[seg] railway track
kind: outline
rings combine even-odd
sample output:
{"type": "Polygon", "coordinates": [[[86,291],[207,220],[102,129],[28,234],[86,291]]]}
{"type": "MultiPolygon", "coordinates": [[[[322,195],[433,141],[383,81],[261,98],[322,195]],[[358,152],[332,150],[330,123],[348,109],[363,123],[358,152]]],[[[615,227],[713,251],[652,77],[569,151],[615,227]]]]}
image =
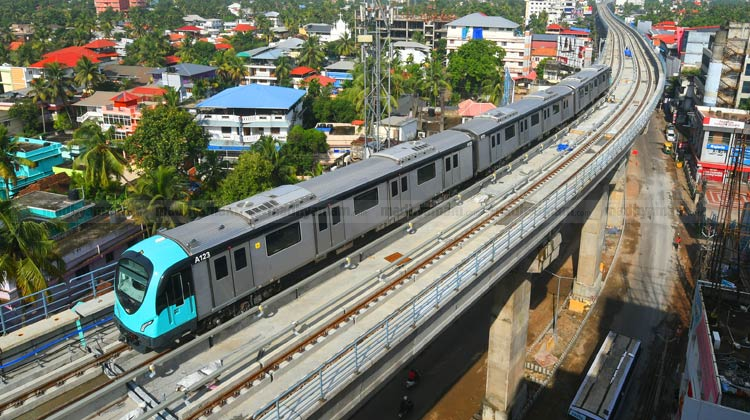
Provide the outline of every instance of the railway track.
{"type": "MultiPolygon", "coordinates": [[[[483,218],[477,223],[443,244],[425,258],[416,263],[412,264],[393,279],[387,281],[374,293],[359,303],[345,310],[342,314],[323,326],[318,327],[315,333],[296,343],[288,349],[278,354],[272,361],[268,362],[238,383],[223,391],[184,416],[184,418],[193,419],[210,416],[265,377],[274,375],[285,362],[289,362],[299,354],[310,351],[313,346],[345,324],[386,295],[399,287],[413,276],[450,252],[456,249],[473,235],[497,221],[544,185],[554,178],[589,151],[603,133],[614,127],[616,120],[612,119],[606,124],[597,129],[595,134],[587,144],[578,148],[566,159],[512,200],[483,218]]],[[[638,107],[627,123],[633,123],[647,105],[645,100],[637,100],[641,83],[646,82],[652,89],[656,82],[652,69],[648,66],[644,66],[649,76],[643,79],[639,65],[632,59],[635,75],[626,104],[637,103],[638,107]]],[[[619,57],[624,41],[617,37],[615,42],[609,47],[612,61],[619,61],[619,77],[622,77],[625,60],[619,57]]],[[[613,30],[614,24],[609,29],[623,37],[630,37],[630,45],[637,45],[640,52],[644,53],[642,46],[634,40],[633,35],[621,29],[613,30]]],[[[406,255],[397,262],[406,264],[410,259],[406,255]]],[[[255,414],[254,418],[263,417],[266,412],[262,411],[255,414]]],[[[578,171],[567,177],[563,182],[574,178],[578,171]]],[[[315,381],[316,377],[310,377],[307,381],[315,381]]],[[[301,388],[306,383],[301,383],[297,386],[301,388]]]]}

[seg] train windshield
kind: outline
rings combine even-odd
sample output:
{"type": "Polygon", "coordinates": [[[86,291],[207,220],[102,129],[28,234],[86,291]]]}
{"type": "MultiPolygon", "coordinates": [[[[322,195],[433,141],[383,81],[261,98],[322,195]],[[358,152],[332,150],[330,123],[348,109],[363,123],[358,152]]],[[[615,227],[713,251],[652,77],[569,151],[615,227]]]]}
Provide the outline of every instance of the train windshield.
{"type": "Polygon", "coordinates": [[[145,296],[148,284],[148,271],[140,264],[130,259],[124,258],[119,261],[116,283],[116,290],[118,294],[127,298],[120,300],[123,304],[131,313],[140,306],[145,296]]]}

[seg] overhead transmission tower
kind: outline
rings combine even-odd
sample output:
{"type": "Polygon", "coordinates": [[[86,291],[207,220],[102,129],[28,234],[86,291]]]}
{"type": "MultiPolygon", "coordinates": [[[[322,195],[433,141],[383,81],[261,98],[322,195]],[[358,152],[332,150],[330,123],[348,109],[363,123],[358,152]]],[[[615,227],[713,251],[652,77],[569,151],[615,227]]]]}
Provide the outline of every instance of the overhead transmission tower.
{"type": "Polygon", "coordinates": [[[390,136],[388,132],[383,137],[380,127],[380,123],[385,113],[389,118],[391,111],[390,100],[391,64],[392,48],[390,40],[390,29],[393,18],[393,11],[389,5],[377,0],[363,2],[360,6],[361,31],[358,35],[357,39],[361,46],[361,61],[363,66],[364,82],[364,123],[365,145],[365,157],[368,157],[368,145],[376,152],[382,148],[390,146],[390,136]],[[383,56],[384,46],[388,52],[387,57],[383,56]]]}

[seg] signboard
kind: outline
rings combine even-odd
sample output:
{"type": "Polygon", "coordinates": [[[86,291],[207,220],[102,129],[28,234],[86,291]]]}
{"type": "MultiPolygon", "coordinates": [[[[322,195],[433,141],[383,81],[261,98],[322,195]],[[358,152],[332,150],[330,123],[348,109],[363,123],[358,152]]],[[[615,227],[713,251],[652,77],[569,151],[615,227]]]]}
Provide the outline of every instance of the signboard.
{"type": "Polygon", "coordinates": [[[704,119],[704,126],[707,125],[718,127],[729,128],[744,129],[745,124],[743,122],[723,119],[713,118],[708,118],[706,122],[704,119]]]}
{"type": "Polygon", "coordinates": [[[717,144],[710,143],[706,144],[706,149],[710,150],[723,151],[727,151],[729,148],[729,146],[724,144],[717,144]]]}

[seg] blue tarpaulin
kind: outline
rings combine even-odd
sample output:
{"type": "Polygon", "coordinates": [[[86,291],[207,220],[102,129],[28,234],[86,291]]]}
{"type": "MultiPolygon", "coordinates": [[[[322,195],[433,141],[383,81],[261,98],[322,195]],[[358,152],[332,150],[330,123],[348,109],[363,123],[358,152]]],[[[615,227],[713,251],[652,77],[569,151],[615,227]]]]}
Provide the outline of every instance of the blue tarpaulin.
{"type": "Polygon", "coordinates": [[[473,28],[472,39],[483,39],[483,35],[482,28],[480,27],[478,28],[473,28]]]}
{"type": "Polygon", "coordinates": [[[559,152],[568,150],[569,145],[567,144],[558,144],[557,147],[557,151],[559,152]]]}

